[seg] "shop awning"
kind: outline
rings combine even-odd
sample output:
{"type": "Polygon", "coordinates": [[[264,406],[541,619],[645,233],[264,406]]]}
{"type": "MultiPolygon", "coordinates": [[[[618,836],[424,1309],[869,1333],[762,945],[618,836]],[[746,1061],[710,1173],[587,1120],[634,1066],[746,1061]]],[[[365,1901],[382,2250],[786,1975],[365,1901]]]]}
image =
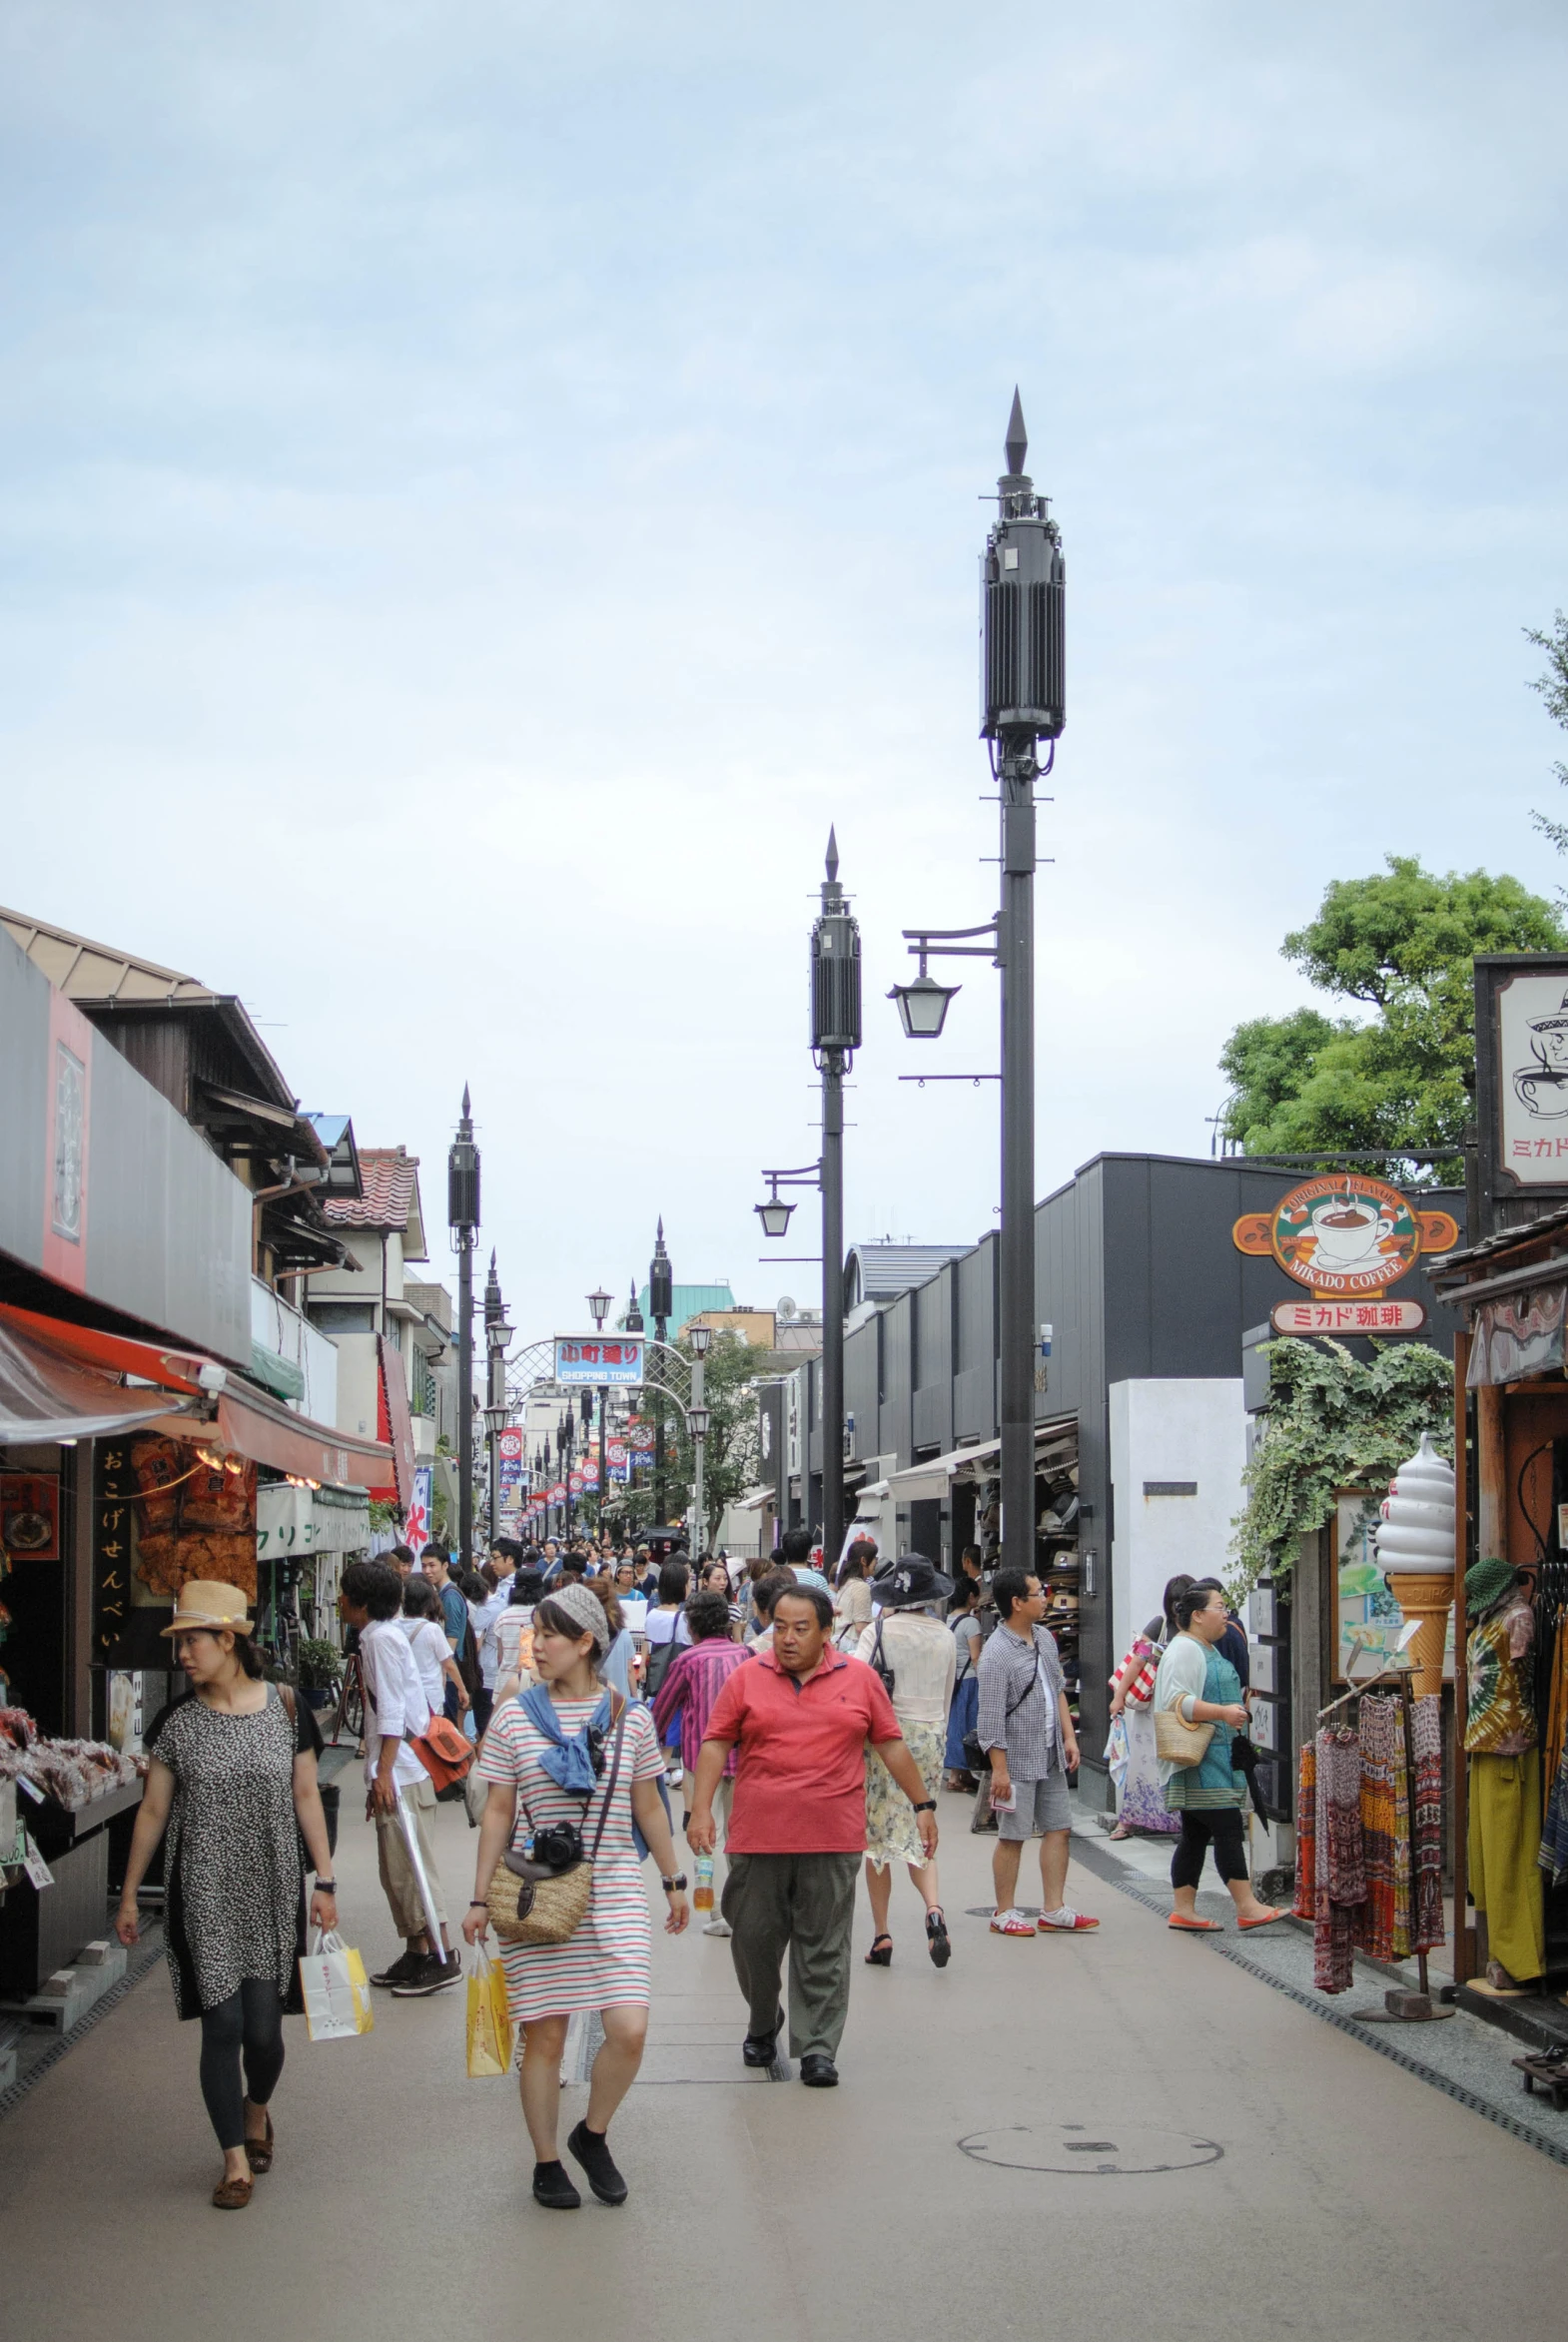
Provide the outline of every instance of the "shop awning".
{"type": "Polygon", "coordinates": [[[7,1304],[0,1304],[0,1325],[38,1342],[42,1342],[80,1364],[116,1377],[127,1373],[164,1388],[196,1394],[222,1389],[231,1371],[205,1355],[104,1331],[7,1304]]]}
{"type": "Polygon", "coordinates": [[[752,1511],[759,1510],[776,1500],[776,1489],[771,1482],[748,1488],[735,1502],[735,1509],[752,1511]]]}
{"type": "Polygon", "coordinates": [[[392,1459],[390,1449],[378,1442],[352,1436],[302,1417],[260,1391],[248,1390],[242,1395],[231,1388],[220,1396],[214,1430],[219,1445],[276,1470],[303,1478],[377,1490],[392,1481],[392,1459]]]}
{"type": "MultiPolygon", "coordinates": [[[[73,1440],[131,1429],[154,1420],[195,1410],[199,1402],[193,1395],[172,1407],[167,1388],[127,1388],[116,1374],[85,1363],[73,1349],[10,1321],[33,1317],[33,1313],[0,1307],[0,1443],[73,1440]]],[[[53,1327],[56,1321],[37,1317],[34,1323],[53,1327]]]]}
{"type": "MultiPolygon", "coordinates": [[[[999,1466],[1001,1442],[999,1437],[960,1448],[912,1465],[889,1476],[888,1489],[900,1498],[919,1498],[922,1494],[941,1495],[955,1477],[963,1476],[978,1468],[993,1474],[999,1466]]],[[[1036,1427],[1037,1464],[1043,1451],[1076,1444],[1077,1417],[1068,1417],[1036,1427]]]]}

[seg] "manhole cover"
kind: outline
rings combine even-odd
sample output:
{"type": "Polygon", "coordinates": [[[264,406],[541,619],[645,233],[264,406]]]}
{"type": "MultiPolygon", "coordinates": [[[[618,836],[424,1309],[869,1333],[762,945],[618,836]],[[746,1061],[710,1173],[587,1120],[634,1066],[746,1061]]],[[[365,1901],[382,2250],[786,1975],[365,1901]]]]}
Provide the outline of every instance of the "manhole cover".
{"type": "Polygon", "coordinates": [[[1136,2122],[1095,2127],[1083,2124],[1043,2124],[1004,2126],[970,2135],[958,2141],[962,2150],[976,2160],[1006,2168],[1078,2175],[1154,2174],[1200,2166],[1218,2160],[1224,2150],[1215,2142],[1180,2131],[1136,2122]]]}

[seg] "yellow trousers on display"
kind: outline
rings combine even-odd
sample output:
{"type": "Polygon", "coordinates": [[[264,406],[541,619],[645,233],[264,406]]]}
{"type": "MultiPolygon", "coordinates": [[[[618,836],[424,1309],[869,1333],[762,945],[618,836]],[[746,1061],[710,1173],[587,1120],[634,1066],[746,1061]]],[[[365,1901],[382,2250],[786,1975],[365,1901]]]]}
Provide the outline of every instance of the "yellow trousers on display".
{"type": "Polygon", "coordinates": [[[1541,1976],[1545,1966],[1542,1875],[1537,1864],[1542,1809],[1539,1749],[1517,1755],[1473,1754],[1469,1760],[1468,1862],[1470,1895],[1477,1910],[1486,1914],[1488,1954],[1521,1981],[1541,1976]]]}

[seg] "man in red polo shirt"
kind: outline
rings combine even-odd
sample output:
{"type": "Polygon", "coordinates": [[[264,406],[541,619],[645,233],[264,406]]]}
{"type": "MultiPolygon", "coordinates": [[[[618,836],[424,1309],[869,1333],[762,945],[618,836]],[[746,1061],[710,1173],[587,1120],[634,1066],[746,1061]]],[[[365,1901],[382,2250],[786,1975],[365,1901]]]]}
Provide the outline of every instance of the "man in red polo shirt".
{"type": "Polygon", "coordinates": [[[697,1855],[714,1851],[713,1801],[731,1746],[739,1751],[721,1911],[732,1931],[731,1953],[750,2014],[742,2058],[750,2066],[771,2066],[783,2017],[779,1993],[784,1951],[790,1954],[790,2050],[808,2087],[833,2087],[839,2079],[834,2059],[847,2015],[855,1889],[865,1842],[865,1749],[869,1740],[915,1809],[922,1844],[929,1858],[937,1848],[936,1810],[902,1734],[883,1683],[865,1663],[835,1651],[828,1639],[833,1617],[831,1597],[804,1584],[776,1599],[773,1646],[730,1676],[711,1709],[699,1757],[687,1843],[697,1855]]]}

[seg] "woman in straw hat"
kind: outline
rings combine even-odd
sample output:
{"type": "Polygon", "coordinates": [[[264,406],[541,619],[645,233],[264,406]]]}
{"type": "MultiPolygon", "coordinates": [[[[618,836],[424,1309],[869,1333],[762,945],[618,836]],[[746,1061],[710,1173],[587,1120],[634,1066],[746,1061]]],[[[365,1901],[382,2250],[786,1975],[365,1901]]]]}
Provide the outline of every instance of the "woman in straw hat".
{"type": "Polygon", "coordinates": [[[191,1580],[182,1589],[172,1625],[163,1631],[192,1690],[161,1713],[148,1736],[150,1770],[133,1837],[115,1931],[128,1948],[138,1941],[137,1891],[166,1828],[166,1942],[179,2016],[202,2020],[201,2088],[224,2155],[224,2173],[211,2198],[218,2209],[242,2209],[250,2202],[254,2175],[271,2169],[275,2143],[269,2105],[284,2062],[282,2013],[301,2006],[298,1961],[304,1948],[302,1837],[316,1876],[310,1924],[327,1931],[337,1927],[335,1884],[316,1767],[321,1740],[309,1706],[263,1679],[245,1595],[227,1584],[191,1580]]]}
{"type": "MultiPolygon", "coordinates": [[[[935,1800],[942,1782],[947,1719],[953,1697],[957,1662],[956,1639],[934,1612],[953,1593],[953,1582],[925,1557],[911,1553],[878,1564],[870,1581],[870,1594],[880,1616],[861,1635],[856,1655],[883,1677],[906,1743],[924,1781],[927,1799],[935,1800]]],[[[939,1970],[947,1965],[952,1951],[940,1897],[935,1857],[924,1852],[914,1806],[875,1752],[866,1769],[866,1881],[876,1934],[866,1964],[891,1966],[894,1943],[887,1927],[891,1904],[893,1862],[904,1862],[925,1907],[928,1952],[939,1970]]]]}

